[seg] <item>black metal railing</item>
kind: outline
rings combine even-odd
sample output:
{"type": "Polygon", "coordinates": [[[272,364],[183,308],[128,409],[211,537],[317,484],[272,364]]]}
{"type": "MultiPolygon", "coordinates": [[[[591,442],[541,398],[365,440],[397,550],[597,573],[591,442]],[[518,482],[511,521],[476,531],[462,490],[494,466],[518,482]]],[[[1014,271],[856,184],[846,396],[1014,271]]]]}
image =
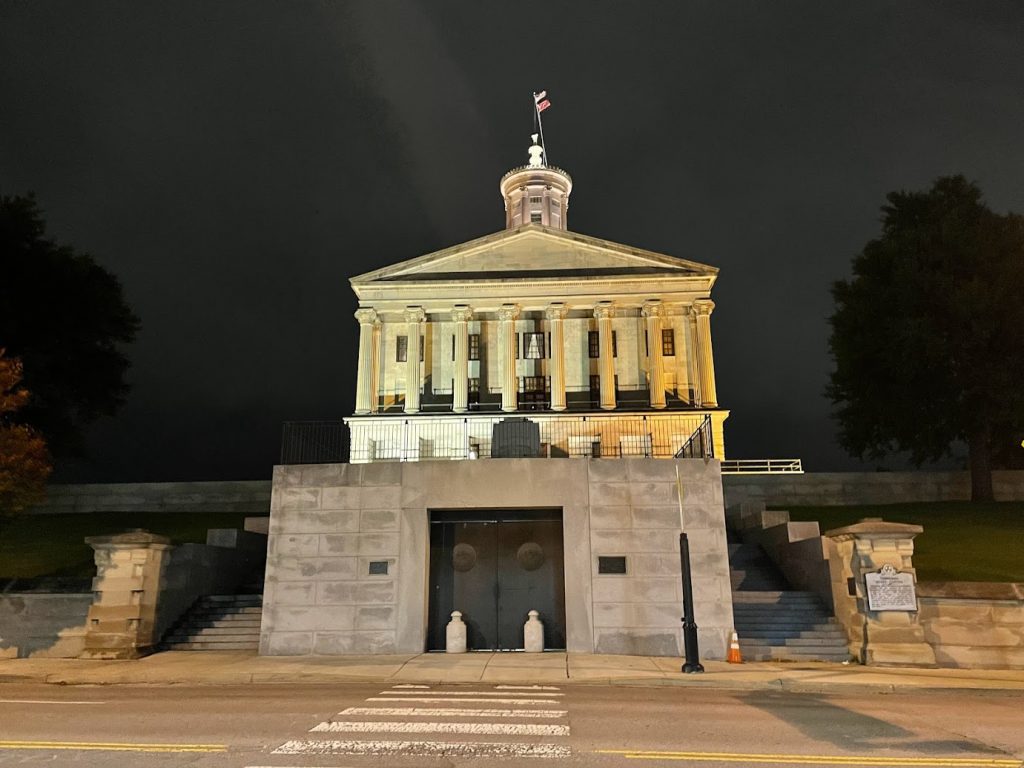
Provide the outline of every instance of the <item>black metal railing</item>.
{"type": "Polygon", "coordinates": [[[348,431],[343,421],[304,421],[302,422],[284,422],[282,430],[281,464],[301,464],[338,463],[348,461],[348,431]]]}
{"type": "Polygon", "coordinates": [[[714,448],[712,426],[710,415],[705,417],[699,426],[676,453],[674,458],[702,458],[709,459],[714,457],[714,448]]]}
{"type": "Polygon", "coordinates": [[[282,431],[281,464],[476,459],[511,455],[544,458],[591,457],[711,458],[713,454],[711,420],[706,414],[641,414],[539,415],[521,413],[491,416],[480,414],[463,417],[356,417],[347,425],[339,421],[287,422],[282,431]],[[517,424],[534,436],[527,440],[516,440],[515,454],[501,443],[501,434],[515,432],[517,424]]]}

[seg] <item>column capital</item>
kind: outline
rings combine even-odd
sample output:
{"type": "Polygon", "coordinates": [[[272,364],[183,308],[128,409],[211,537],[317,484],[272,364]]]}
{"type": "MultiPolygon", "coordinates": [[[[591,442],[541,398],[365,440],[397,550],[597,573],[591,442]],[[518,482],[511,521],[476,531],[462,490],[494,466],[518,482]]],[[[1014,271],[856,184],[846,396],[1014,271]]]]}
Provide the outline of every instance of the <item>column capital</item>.
{"type": "Polygon", "coordinates": [[[594,317],[600,319],[607,318],[611,318],[615,316],[615,307],[613,302],[609,301],[602,301],[596,305],[593,311],[594,317]]]}
{"type": "Polygon", "coordinates": [[[426,315],[422,307],[418,306],[408,306],[404,311],[404,318],[407,323],[420,323],[426,321],[426,315]]]}
{"type": "Polygon", "coordinates": [[[355,320],[356,318],[360,325],[375,325],[379,320],[378,313],[372,308],[359,308],[354,314],[355,320]]]}
{"type": "Polygon", "coordinates": [[[451,313],[452,320],[456,322],[467,322],[473,319],[474,313],[472,307],[465,305],[455,305],[451,313]]]}
{"type": "Polygon", "coordinates": [[[712,313],[716,305],[711,299],[699,299],[694,301],[692,305],[693,311],[698,317],[703,315],[710,316],[712,313]]]}
{"type": "Polygon", "coordinates": [[[503,304],[498,311],[499,318],[504,321],[513,321],[519,317],[520,313],[520,306],[517,304],[503,304]]]}
{"type": "Polygon", "coordinates": [[[665,314],[665,308],[660,299],[652,299],[644,302],[641,310],[642,314],[645,318],[656,317],[663,317],[665,314]]]}
{"type": "Polygon", "coordinates": [[[545,317],[549,320],[563,320],[566,316],[568,312],[568,308],[563,302],[554,302],[545,309],[545,317]]]}

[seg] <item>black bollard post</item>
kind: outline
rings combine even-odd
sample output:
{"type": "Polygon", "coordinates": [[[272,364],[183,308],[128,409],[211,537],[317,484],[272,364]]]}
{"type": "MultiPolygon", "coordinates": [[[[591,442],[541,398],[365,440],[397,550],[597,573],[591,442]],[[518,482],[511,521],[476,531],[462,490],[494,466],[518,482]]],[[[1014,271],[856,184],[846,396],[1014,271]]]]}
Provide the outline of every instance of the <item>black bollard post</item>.
{"type": "Polygon", "coordinates": [[[682,673],[703,673],[704,669],[699,660],[699,650],[696,624],[694,618],[692,584],[688,537],[686,533],[680,533],[680,555],[683,597],[683,609],[684,615],[682,619],[684,640],[685,662],[682,668],[682,673]]]}

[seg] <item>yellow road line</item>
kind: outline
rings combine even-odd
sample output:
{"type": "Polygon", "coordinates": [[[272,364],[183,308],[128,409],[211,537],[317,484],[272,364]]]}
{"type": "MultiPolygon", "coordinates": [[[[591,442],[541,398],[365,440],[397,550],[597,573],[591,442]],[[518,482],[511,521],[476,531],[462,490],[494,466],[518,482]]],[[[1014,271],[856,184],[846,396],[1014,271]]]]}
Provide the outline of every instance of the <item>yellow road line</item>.
{"type": "Polygon", "coordinates": [[[783,765],[809,765],[883,766],[905,768],[1024,768],[1024,762],[1016,759],[990,758],[960,758],[946,757],[924,758],[868,756],[744,753],[653,751],[642,750],[595,750],[596,753],[620,755],[626,759],[704,762],[738,762],[783,765]]]}
{"type": "Polygon", "coordinates": [[[111,751],[160,752],[227,752],[227,745],[202,744],[163,744],[96,742],[20,741],[0,740],[0,750],[42,750],[111,751]]]}

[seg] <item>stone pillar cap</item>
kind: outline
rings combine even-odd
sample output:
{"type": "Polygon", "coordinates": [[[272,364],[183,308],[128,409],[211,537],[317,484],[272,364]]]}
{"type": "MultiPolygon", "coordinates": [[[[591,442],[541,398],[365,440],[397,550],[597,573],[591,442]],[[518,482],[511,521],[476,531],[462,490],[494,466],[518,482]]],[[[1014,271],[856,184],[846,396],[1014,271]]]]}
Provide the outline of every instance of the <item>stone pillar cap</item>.
{"type": "Polygon", "coordinates": [[[873,535],[888,538],[911,537],[923,532],[924,528],[919,525],[891,522],[886,522],[880,518],[866,518],[855,524],[826,531],[823,535],[830,537],[852,536],[852,537],[873,535]]]}
{"type": "Polygon", "coordinates": [[[171,541],[168,537],[152,533],[141,528],[121,533],[86,537],[83,541],[92,546],[129,546],[170,545],[171,541]]]}

